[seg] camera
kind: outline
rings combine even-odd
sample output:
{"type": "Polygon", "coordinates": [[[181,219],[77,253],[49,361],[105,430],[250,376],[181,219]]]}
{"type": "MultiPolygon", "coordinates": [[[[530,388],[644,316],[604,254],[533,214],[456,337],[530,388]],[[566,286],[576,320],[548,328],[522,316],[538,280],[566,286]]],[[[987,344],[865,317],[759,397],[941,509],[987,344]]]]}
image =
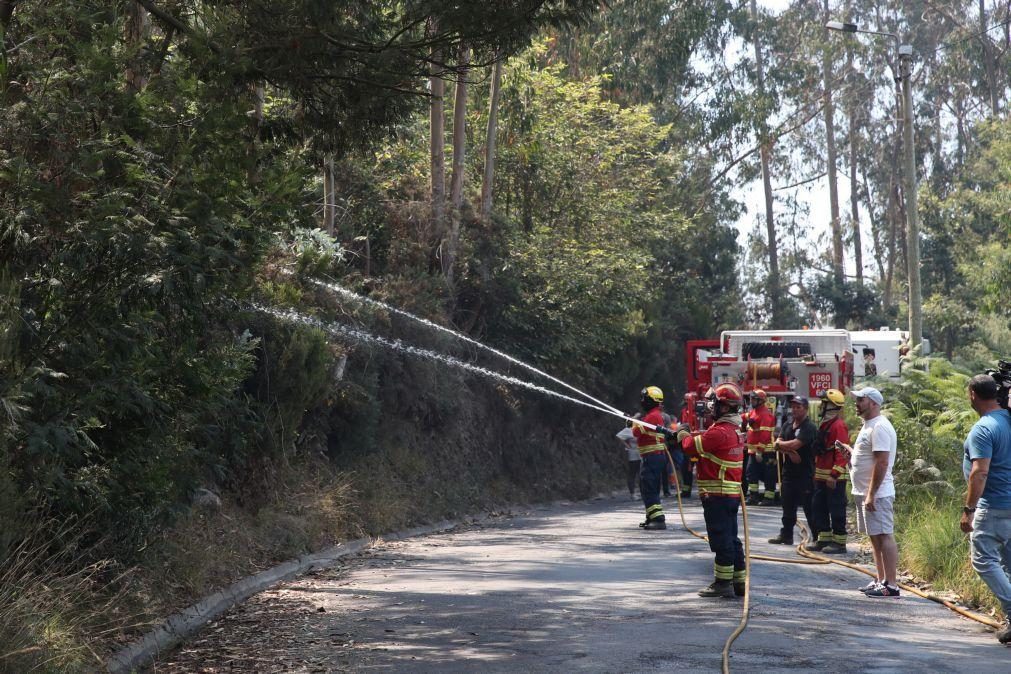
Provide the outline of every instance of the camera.
{"type": "Polygon", "coordinates": [[[997,384],[998,388],[998,402],[1002,408],[1009,409],[1009,392],[1011,392],[1011,361],[1003,360],[999,360],[996,369],[986,369],[985,374],[991,376],[997,384]]]}

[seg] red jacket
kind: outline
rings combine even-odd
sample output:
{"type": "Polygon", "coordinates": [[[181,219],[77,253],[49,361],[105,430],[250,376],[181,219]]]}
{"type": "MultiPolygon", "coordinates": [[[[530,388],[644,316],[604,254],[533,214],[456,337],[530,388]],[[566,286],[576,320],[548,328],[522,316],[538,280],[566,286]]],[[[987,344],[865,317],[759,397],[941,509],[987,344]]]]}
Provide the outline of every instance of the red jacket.
{"type": "Polygon", "coordinates": [[[843,451],[835,449],[834,444],[836,440],[848,445],[850,441],[848,429],[843,419],[839,417],[821,423],[819,429],[819,449],[825,448],[815,456],[815,480],[823,482],[829,478],[846,480],[848,476],[847,464],[848,458],[843,451]]]}
{"type": "Polygon", "coordinates": [[[739,437],[737,426],[726,421],[719,421],[701,433],[693,433],[682,440],[682,448],[688,456],[698,456],[697,473],[697,480],[700,496],[719,496],[740,498],[744,447],[739,437]]]}
{"type": "Polygon", "coordinates": [[[769,451],[773,450],[772,437],[775,427],[775,415],[764,403],[760,408],[751,410],[745,414],[744,419],[747,425],[746,447],[749,454],[760,454],[764,451],[769,451]]]}
{"type": "MultiPolygon", "coordinates": [[[[633,434],[637,441],[637,445],[640,456],[662,451],[666,451],[666,446],[664,440],[664,435],[638,424],[633,423],[633,434]]],[[[642,421],[652,424],[658,427],[664,427],[664,422],[662,413],[658,405],[643,416],[642,421]]]]}

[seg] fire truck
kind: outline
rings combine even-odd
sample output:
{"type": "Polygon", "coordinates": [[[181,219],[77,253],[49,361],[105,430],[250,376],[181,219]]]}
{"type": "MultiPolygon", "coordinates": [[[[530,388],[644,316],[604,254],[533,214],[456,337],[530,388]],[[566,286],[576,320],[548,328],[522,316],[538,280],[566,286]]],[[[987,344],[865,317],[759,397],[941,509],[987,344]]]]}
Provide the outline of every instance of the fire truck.
{"type": "MultiPolygon", "coordinates": [[[[694,428],[699,428],[701,407],[696,404],[713,385],[728,381],[738,384],[746,394],[755,389],[763,389],[769,396],[769,404],[780,416],[792,395],[803,395],[814,401],[822,391],[833,388],[847,392],[856,380],[868,377],[899,377],[901,357],[908,349],[908,333],[896,330],[864,331],[855,332],[839,329],[815,329],[811,330],[730,330],[722,332],[719,339],[688,340],[685,349],[688,403],[695,410],[687,413],[694,428]]],[[[925,344],[925,352],[929,352],[929,345],[925,344]]]]}

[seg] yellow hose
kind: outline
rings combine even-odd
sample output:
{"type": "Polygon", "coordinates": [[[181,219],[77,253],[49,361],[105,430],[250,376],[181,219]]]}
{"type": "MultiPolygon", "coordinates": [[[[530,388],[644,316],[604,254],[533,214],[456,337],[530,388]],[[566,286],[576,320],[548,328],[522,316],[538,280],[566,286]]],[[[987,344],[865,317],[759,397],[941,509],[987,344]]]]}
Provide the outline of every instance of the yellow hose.
{"type": "Polygon", "coordinates": [[[751,584],[750,561],[750,540],[747,507],[745,502],[743,485],[740,489],[744,536],[745,562],[746,566],[745,589],[743,604],[742,618],[738,626],[727,639],[722,652],[722,674],[730,674],[729,659],[731,645],[746,628],[750,613],[750,588],[751,584]]]}

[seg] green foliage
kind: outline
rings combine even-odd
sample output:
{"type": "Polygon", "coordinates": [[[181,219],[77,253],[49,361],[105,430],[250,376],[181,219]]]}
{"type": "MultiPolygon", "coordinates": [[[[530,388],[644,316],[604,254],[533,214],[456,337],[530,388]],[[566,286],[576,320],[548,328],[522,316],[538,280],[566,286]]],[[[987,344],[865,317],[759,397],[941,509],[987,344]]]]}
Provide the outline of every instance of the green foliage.
{"type": "Polygon", "coordinates": [[[256,399],[260,417],[265,421],[265,448],[272,452],[271,456],[257,458],[279,458],[293,453],[305,411],[317,406],[324,399],[332,384],[333,353],[325,334],[318,329],[294,325],[258,316],[250,316],[250,323],[253,330],[262,335],[259,339],[259,366],[246,383],[247,391],[256,399]]]}
{"type": "Polygon", "coordinates": [[[335,239],[319,229],[306,229],[298,228],[292,234],[292,240],[291,247],[297,273],[320,277],[329,276],[337,271],[336,266],[344,260],[344,252],[341,246],[335,239]]]}
{"type": "Polygon", "coordinates": [[[830,275],[821,275],[816,278],[811,290],[812,305],[821,315],[832,317],[832,324],[840,328],[863,329],[873,326],[888,324],[888,320],[882,313],[876,300],[879,294],[878,287],[847,281],[840,282],[830,275]]]}

